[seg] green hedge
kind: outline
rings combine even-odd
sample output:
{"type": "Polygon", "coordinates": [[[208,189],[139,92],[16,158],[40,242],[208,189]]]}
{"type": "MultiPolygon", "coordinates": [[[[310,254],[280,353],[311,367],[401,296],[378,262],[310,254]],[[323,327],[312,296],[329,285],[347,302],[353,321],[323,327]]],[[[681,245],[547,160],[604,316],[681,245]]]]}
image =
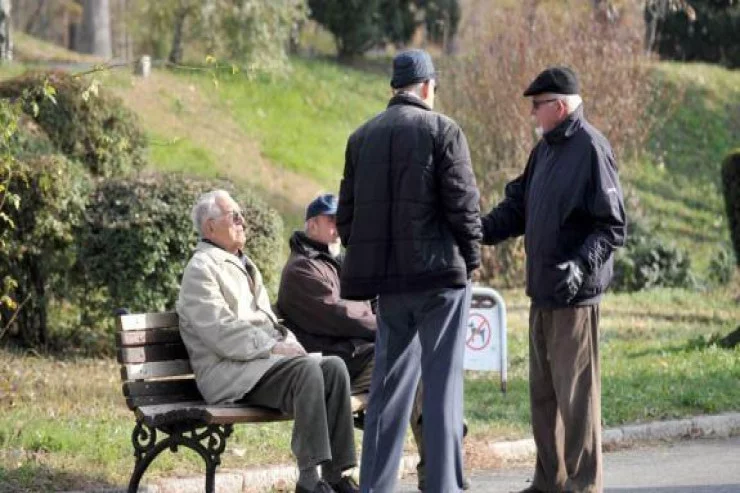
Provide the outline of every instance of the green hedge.
{"type": "Polygon", "coordinates": [[[146,159],[147,138],[137,123],[136,116],[125,107],[120,99],[109,94],[90,80],[60,72],[31,72],[0,83],[0,98],[22,98],[24,111],[34,119],[61,153],[84,164],[95,176],[116,176],[144,166],[146,159]]]}
{"type": "Polygon", "coordinates": [[[611,285],[614,290],[631,292],[660,287],[677,287],[694,288],[698,285],[691,269],[691,263],[688,254],[671,243],[665,242],[651,233],[649,228],[641,222],[628,222],[628,233],[626,246],[616,253],[614,268],[614,278],[611,285]]]}
{"type": "Polygon", "coordinates": [[[728,221],[737,264],[740,265],[740,147],[731,152],[724,161],[722,167],[722,181],[728,221]]]}
{"type": "Polygon", "coordinates": [[[86,298],[80,302],[89,320],[97,323],[109,321],[113,310],[123,307],[136,311],[156,311],[174,308],[182,273],[197,241],[190,218],[191,210],[196,198],[203,192],[215,189],[228,189],[245,211],[247,235],[246,251],[259,267],[272,294],[276,291],[280,265],[283,260],[282,222],[278,214],[248,191],[235,189],[230,184],[216,181],[198,180],[176,175],[152,175],[144,177],[101,180],[90,198],[79,237],[79,270],[88,289],[86,298]]]}
{"type": "MultiPolygon", "coordinates": [[[[658,22],[657,31],[658,36],[655,49],[662,57],[684,61],[703,61],[722,64],[730,68],[740,68],[740,4],[735,0],[691,0],[690,3],[696,14],[695,19],[691,21],[685,11],[677,9],[658,22]]],[[[645,16],[648,23],[652,18],[648,8],[645,16]]]]}
{"type": "MultiPolygon", "coordinates": [[[[47,345],[47,322],[49,300],[70,289],[70,279],[68,275],[75,261],[74,248],[74,229],[81,222],[85,199],[90,186],[88,175],[80,164],[69,160],[63,155],[39,155],[17,162],[9,188],[10,192],[19,195],[19,208],[8,208],[6,212],[14,225],[0,244],[0,255],[5,259],[0,265],[0,279],[13,278],[16,284],[10,291],[11,298],[17,303],[20,309],[11,328],[11,335],[22,340],[28,346],[47,345]]],[[[7,308],[1,319],[8,320],[12,313],[7,308]]]]}

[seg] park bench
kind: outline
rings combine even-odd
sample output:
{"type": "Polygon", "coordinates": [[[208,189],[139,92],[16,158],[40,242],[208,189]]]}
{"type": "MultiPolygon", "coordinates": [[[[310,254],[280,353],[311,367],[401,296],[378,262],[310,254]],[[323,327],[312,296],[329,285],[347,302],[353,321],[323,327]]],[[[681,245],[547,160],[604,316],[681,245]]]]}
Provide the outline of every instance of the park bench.
{"type": "MultiPolygon", "coordinates": [[[[290,420],[291,416],[272,409],[237,404],[215,405],[206,403],[197,388],[189,362],[188,354],[180,336],[177,312],[129,314],[123,311],[116,316],[117,331],[116,335],[117,357],[121,367],[122,387],[127,406],[135,413],[136,422],[132,434],[135,464],[128,488],[129,493],[136,493],[143,474],[154,459],[167,448],[176,453],[180,446],[190,448],[200,455],[206,464],[206,493],[213,493],[215,486],[215,472],[235,423],[259,423],[290,420]]],[[[360,424],[367,401],[367,394],[352,397],[352,409],[357,415],[355,422],[360,424]]]]}

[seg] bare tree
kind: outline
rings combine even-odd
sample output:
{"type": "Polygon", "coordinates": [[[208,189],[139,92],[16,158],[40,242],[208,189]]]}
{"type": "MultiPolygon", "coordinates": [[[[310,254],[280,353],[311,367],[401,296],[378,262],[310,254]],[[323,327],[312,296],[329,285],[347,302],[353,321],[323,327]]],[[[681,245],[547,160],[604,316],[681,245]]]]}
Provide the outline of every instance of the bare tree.
{"type": "Polygon", "coordinates": [[[77,44],[79,51],[96,55],[108,59],[112,57],[112,42],[110,18],[110,9],[109,0],[83,0],[83,15],[82,26],[79,32],[79,41],[77,44]]]}
{"type": "Polygon", "coordinates": [[[12,22],[11,13],[11,0],[0,0],[0,61],[8,61],[12,60],[12,54],[13,50],[11,26],[12,22]]]}

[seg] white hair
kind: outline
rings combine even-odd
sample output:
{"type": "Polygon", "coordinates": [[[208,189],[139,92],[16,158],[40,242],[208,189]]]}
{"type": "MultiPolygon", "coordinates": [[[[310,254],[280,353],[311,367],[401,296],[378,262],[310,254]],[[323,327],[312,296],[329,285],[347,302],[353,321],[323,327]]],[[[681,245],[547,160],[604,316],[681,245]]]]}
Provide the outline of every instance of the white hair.
{"type": "Polygon", "coordinates": [[[223,212],[217,201],[218,198],[230,199],[230,194],[224,190],[214,190],[203,194],[198,198],[192,209],[191,216],[193,226],[200,238],[203,238],[203,224],[207,219],[216,217],[223,212]]]}
{"type": "Polygon", "coordinates": [[[577,94],[569,95],[560,94],[552,93],[547,93],[542,95],[542,99],[553,99],[563,101],[566,107],[567,113],[570,114],[574,112],[583,102],[581,96],[577,94]]]}
{"type": "Polygon", "coordinates": [[[421,92],[424,82],[420,82],[401,88],[395,89],[393,94],[397,95],[403,93],[409,93],[421,97],[421,92]]]}
{"type": "Polygon", "coordinates": [[[573,113],[583,102],[581,96],[577,94],[571,95],[558,95],[557,98],[565,103],[568,114],[573,113]]]}

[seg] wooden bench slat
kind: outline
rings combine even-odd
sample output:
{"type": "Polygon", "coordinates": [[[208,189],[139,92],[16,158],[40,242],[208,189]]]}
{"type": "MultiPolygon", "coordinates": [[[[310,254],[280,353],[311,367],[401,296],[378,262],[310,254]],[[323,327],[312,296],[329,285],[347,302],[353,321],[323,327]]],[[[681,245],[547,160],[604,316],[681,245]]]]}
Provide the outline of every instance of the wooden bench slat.
{"type": "Polygon", "coordinates": [[[190,400],[203,400],[199,393],[195,380],[192,377],[183,379],[155,381],[147,381],[125,382],[122,386],[123,393],[125,397],[153,396],[158,396],[174,394],[182,394],[194,392],[198,392],[198,397],[190,400]]]}
{"type": "Polygon", "coordinates": [[[183,359],[174,360],[148,363],[126,364],[121,366],[121,375],[123,380],[144,380],[154,378],[168,377],[186,375],[192,374],[192,370],[188,359],[183,359]]]}
{"type": "Polygon", "coordinates": [[[131,411],[143,406],[147,406],[169,404],[175,404],[185,402],[191,402],[202,398],[201,394],[197,391],[195,392],[176,394],[156,395],[132,397],[127,397],[126,402],[127,406],[131,411]]]}
{"type": "Polygon", "coordinates": [[[116,333],[116,343],[117,347],[139,346],[150,344],[159,344],[183,342],[177,326],[172,328],[166,328],[143,330],[135,330],[116,333]]]}
{"type": "Polygon", "coordinates": [[[143,330],[173,327],[177,327],[179,323],[177,312],[163,312],[161,313],[145,313],[125,315],[118,316],[116,320],[118,331],[143,330]]]}
{"type": "Polygon", "coordinates": [[[139,363],[162,362],[181,359],[188,359],[189,356],[186,348],[183,343],[173,343],[171,344],[163,344],[122,348],[117,351],[117,358],[119,363],[139,363]]]}
{"type": "Polygon", "coordinates": [[[206,408],[206,416],[209,423],[218,424],[247,423],[255,423],[291,420],[292,416],[284,414],[277,410],[258,407],[216,407],[210,406],[206,408]]]}
{"type": "MultiPolygon", "coordinates": [[[[145,405],[136,407],[135,412],[138,418],[145,420],[146,424],[154,425],[181,420],[188,420],[199,421],[209,424],[223,424],[254,423],[289,420],[293,417],[275,410],[254,406],[247,406],[235,404],[229,405],[210,405],[204,402],[184,402],[153,405],[145,405]]],[[[356,412],[364,409],[367,401],[367,394],[352,395],[352,410],[356,412]]]]}

